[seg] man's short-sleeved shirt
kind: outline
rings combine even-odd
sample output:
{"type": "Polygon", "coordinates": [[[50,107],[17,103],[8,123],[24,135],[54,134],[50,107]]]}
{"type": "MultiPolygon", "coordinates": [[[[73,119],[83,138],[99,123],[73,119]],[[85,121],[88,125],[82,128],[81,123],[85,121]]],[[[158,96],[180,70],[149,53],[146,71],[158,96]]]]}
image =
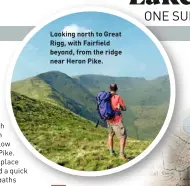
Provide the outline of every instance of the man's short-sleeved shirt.
{"type": "MultiPolygon", "coordinates": [[[[117,110],[119,111],[121,107],[126,107],[126,105],[121,96],[117,94],[116,94],[112,96],[111,99],[111,105],[113,110],[117,110]]],[[[122,121],[122,115],[117,115],[119,116],[116,116],[112,119],[111,120],[107,120],[107,122],[112,123],[118,123],[122,121]]]]}

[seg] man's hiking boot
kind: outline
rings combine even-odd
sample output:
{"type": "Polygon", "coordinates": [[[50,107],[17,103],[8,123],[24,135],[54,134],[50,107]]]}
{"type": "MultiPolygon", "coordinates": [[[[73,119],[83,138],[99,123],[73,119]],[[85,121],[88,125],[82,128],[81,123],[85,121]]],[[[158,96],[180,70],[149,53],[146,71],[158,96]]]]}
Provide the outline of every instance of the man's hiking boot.
{"type": "Polygon", "coordinates": [[[110,150],[110,155],[112,156],[116,156],[116,154],[114,150],[110,150]]]}
{"type": "Polygon", "coordinates": [[[128,160],[127,156],[124,154],[120,154],[120,159],[124,160],[128,160]]]}

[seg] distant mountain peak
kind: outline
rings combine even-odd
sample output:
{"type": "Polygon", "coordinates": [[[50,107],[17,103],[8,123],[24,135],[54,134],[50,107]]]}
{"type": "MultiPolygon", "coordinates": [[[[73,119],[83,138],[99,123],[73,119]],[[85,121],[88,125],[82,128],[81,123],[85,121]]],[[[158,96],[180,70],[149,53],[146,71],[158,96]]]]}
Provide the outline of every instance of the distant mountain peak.
{"type": "Polygon", "coordinates": [[[37,76],[46,75],[64,75],[68,76],[68,75],[62,72],[58,71],[47,71],[49,72],[45,72],[37,75],[37,76]]]}
{"type": "Polygon", "coordinates": [[[37,77],[43,80],[47,83],[52,83],[50,82],[57,80],[55,79],[60,79],[60,78],[64,80],[70,79],[68,80],[72,81],[72,78],[66,74],[59,71],[50,71],[48,72],[47,72],[40,74],[35,77],[37,77]]]}

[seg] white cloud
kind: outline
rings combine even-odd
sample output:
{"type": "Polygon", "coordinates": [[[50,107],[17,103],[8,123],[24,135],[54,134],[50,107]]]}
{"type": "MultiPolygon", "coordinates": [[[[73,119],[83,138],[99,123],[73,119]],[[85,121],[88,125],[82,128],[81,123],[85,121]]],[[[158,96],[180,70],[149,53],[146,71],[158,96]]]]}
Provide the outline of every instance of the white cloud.
{"type": "MultiPolygon", "coordinates": [[[[84,33],[91,32],[91,30],[84,27],[79,26],[76,24],[70,24],[72,25],[65,26],[63,30],[62,30],[65,34],[69,33],[73,35],[74,36],[75,34],[75,39],[77,37],[77,33],[84,33]]],[[[67,40],[74,39],[72,37],[68,36],[66,37],[63,38],[65,39],[69,39],[67,40]]]]}

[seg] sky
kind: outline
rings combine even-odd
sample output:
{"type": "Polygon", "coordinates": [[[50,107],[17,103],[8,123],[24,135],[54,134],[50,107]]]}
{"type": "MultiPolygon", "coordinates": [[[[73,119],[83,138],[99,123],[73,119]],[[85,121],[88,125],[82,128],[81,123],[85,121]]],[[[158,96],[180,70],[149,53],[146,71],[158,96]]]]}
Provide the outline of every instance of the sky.
{"type": "MultiPolygon", "coordinates": [[[[40,74],[49,71],[59,71],[65,73],[70,76],[74,76],[86,74],[97,74],[120,77],[143,77],[147,79],[151,79],[168,74],[167,68],[163,58],[156,46],[146,34],[139,28],[126,20],[111,14],[96,12],[85,12],[81,13],[77,13],[68,15],[60,18],[50,23],[37,32],[25,46],[20,54],[15,66],[12,81],[20,80],[40,74]],[[104,50],[109,49],[122,50],[122,55],[118,57],[110,56],[91,56],[89,57],[101,59],[104,63],[99,65],[59,64],[50,64],[50,59],[61,58],[54,56],[53,58],[50,54],[50,49],[55,50],[66,50],[71,49],[76,50],[76,48],[83,50],[88,50],[95,49],[104,50]],[[55,39],[58,41],[62,41],[66,42],[76,40],[107,40],[111,40],[111,46],[107,47],[72,47],[64,47],[60,48],[56,47],[50,47],[50,39],[55,39]],[[50,37],[50,32],[75,32],[102,32],[106,31],[111,32],[122,32],[122,37],[118,38],[97,37],[75,38],[54,38],[50,37]]],[[[74,56],[73,59],[86,59],[90,56],[74,56]]],[[[67,58],[72,56],[64,56],[62,58],[67,58]]]]}

